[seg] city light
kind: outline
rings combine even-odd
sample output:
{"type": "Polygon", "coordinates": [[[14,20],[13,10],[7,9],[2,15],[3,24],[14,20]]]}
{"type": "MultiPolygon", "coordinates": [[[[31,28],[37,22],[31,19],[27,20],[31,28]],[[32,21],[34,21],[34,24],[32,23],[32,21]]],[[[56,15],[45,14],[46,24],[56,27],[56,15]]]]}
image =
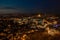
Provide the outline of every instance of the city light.
{"type": "MultiPolygon", "coordinates": [[[[10,38],[10,40],[26,40],[26,39],[30,39],[30,37],[28,37],[28,35],[30,36],[32,34],[36,32],[38,32],[39,33],[39,35],[42,35],[40,33],[42,33],[42,34],[47,36],[47,35],[50,35],[50,36],[60,35],[59,33],[60,33],[60,31],[59,31],[60,29],[59,28],[60,27],[59,21],[58,21],[59,19],[56,18],[55,16],[53,16],[51,17],[49,16],[48,18],[47,16],[42,16],[41,14],[39,14],[37,16],[36,15],[30,16],[29,17],[24,17],[24,16],[22,18],[20,17],[20,18],[18,18],[16,17],[16,18],[9,18],[7,19],[7,18],[6,19],[5,18],[4,19],[0,18],[0,28],[2,28],[2,29],[0,29],[0,30],[3,30],[0,34],[2,37],[3,35],[6,36],[6,35],[9,35],[7,36],[8,39],[10,38]],[[33,16],[35,16],[33,17],[33,16]],[[4,27],[6,27],[4,28],[4,27]],[[46,35],[46,34],[48,34],[46,35]]],[[[36,34],[37,35],[37,34],[36,34]]]]}

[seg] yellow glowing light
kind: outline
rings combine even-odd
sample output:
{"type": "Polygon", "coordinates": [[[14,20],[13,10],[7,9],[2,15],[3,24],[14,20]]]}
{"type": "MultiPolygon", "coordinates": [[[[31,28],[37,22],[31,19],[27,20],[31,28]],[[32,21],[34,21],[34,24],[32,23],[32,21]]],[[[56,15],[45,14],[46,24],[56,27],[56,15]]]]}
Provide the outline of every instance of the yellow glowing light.
{"type": "Polygon", "coordinates": [[[39,14],[36,16],[41,17],[41,15],[39,14]]]}
{"type": "Polygon", "coordinates": [[[26,36],[28,35],[24,34],[21,39],[24,40],[26,40],[26,36]]]}
{"type": "Polygon", "coordinates": [[[59,31],[58,31],[54,29],[50,29],[48,26],[46,29],[48,34],[52,36],[56,35],[54,34],[59,34],[59,31]]]}
{"type": "Polygon", "coordinates": [[[54,21],[53,24],[57,24],[57,21],[54,21]]]}

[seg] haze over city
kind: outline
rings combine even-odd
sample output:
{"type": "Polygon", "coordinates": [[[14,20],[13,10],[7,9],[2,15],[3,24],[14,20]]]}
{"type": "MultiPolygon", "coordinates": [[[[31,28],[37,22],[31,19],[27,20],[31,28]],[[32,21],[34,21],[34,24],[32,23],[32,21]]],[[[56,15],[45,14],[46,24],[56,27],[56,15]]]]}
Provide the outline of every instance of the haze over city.
{"type": "Polygon", "coordinates": [[[60,11],[60,1],[58,0],[0,0],[0,14],[5,13],[41,13],[39,12],[46,13],[58,13],[59,15],[60,11]]]}

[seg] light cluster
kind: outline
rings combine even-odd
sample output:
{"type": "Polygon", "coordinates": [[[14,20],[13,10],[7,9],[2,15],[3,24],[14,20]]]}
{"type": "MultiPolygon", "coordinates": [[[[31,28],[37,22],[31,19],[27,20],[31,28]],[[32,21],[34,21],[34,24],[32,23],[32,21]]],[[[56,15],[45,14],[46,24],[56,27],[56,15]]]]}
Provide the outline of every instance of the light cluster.
{"type": "Polygon", "coordinates": [[[4,38],[0,38],[4,40],[6,39],[13,40],[26,40],[26,38],[29,39],[31,38],[26,35],[29,34],[36,32],[44,32],[41,34],[47,34],[53,36],[56,34],[59,34],[60,32],[60,23],[59,19],[60,17],[52,16],[50,16],[38,14],[39,15],[35,15],[26,17],[22,17],[16,18],[18,17],[12,18],[14,17],[10,18],[6,17],[8,18],[0,18],[0,31],[1,29],[0,33],[1,31],[0,36],[4,36],[4,38]],[[6,37],[6,38],[5,39],[5,37],[6,37]]]}

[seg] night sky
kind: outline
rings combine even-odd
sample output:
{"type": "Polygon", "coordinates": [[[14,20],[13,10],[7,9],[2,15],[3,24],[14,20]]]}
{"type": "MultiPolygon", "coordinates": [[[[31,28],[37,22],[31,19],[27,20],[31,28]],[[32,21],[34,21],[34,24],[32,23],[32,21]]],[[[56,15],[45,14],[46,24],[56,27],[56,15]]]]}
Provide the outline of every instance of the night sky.
{"type": "Polygon", "coordinates": [[[60,1],[58,0],[0,0],[0,13],[15,13],[13,12],[17,13],[15,12],[24,13],[41,13],[39,12],[46,13],[60,13],[60,1]]]}

